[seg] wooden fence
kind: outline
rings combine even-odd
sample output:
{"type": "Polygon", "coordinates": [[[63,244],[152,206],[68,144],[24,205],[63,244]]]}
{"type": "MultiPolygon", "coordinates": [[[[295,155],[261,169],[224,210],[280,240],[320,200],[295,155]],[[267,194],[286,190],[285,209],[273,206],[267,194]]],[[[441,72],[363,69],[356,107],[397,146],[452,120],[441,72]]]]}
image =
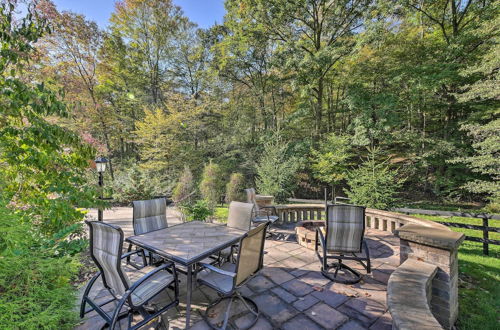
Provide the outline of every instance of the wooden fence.
{"type": "Polygon", "coordinates": [[[416,214],[436,216],[445,216],[447,217],[452,216],[470,218],[482,219],[482,226],[458,223],[454,222],[438,222],[450,227],[461,228],[482,231],[482,238],[468,236],[464,239],[471,241],[479,242],[483,244],[483,255],[489,255],[489,244],[500,245],[500,240],[489,239],[489,232],[493,232],[500,233],[500,227],[491,227],[489,224],[489,219],[500,220],[500,215],[496,215],[483,213],[476,213],[452,211],[444,211],[428,210],[405,208],[399,208],[394,210],[406,214],[416,214]]]}

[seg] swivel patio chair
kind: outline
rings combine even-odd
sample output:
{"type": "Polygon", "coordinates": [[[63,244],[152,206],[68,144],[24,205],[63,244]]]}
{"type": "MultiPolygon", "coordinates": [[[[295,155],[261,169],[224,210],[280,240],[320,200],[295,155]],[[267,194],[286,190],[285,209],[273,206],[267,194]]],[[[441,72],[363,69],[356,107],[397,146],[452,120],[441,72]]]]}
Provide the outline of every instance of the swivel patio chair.
{"type": "MultiPolygon", "coordinates": [[[[232,228],[241,229],[239,230],[249,231],[251,226],[251,222],[253,215],[254,204],[248,203],[241,203],[243,202],[232,201],[229,206],[229,210],[227,222],[227,226],[232,228]]],[[[229,259],[237,249],[237,245],[221,250],[219,257],[229,259]]]]}
{"type": "Polygon", "coordinates": [[[242,296],[238,290],[261,270],[263,266],[263,255],[266,232],[269,222],[265,222],[249,231],[240,241],[238,254],[235,263],[226,263],[220,268],[207,264],[202,263],[199,265],[205,268],[198,273],[198,282],[215,290],[219,294],[220,298],[208,306],[203,316],[206,322],[214,329],[225,329],[230,321],[232,304],[236,299],[242,302],[243,306],[254,316],[245,329],[252,327],[259,317],[259,308],[250,298],[242,296]],[[211,311],[220,303],[229,300],[224,316],[221,327],[209,321],[209,316],[215,315],[211,311]]]}
{"type": "MultiPolygon", "coordinates": [[[[133,215],[132,224],[133,222],[134,235],[138,235],[161,229],[168,227],[166,212],[166,207],[167,201],[165,197],[148,200],[132,201],[133,209],[133,215]]],[[[145,257],[149,257],[150,264],[151,264],[162,259],[147,251],[141,251],[140,254],[145,260],[145,257]]],[[[128,263],[136,268],[138,268],[136,264],[131,262],[130,257],[126,259],[128,263]]],[[[132,244],[130,244],[127,251],[130,252],[132,248],[132,244]]]]}
{"type": "MultiPolygon", "coordinates": [[[[254,204],[254,213],[252,221],[253,223],[258,224],[266,222],[270,222],[270,227],[279,220],[279,217],[275,206],[259,206],[256,197],[257,195],[254,188],[249,188],[245,190],[247,197],[247,202],[254,204]]],[[[268,236],[273,236],[270,232],[268,236]]]]}
{"type": "Polygon", "coordinates": [[[92,311],[96,311],[105,321],[109,328],[113,330],[121,318],[128,316],[128,329],[137,329],[147,324],[169,309],[178,305],[178,282],[176,269],[174,263],[165,263],[158,267],[147,266],[132,273],[130,278],[138,278],[133,282],[122,268],[121,261],[132,254],[139,253],[139,251],[130,252],[122,255],[124,235],[122,229],[113,225],[98,221],[86,221],[90,232],[90,255],[100,271],[89,282],[84,292],[80,309],[80,318],[92,311]],[[99,303],[88,296],[94,284],[100,276],[103,286],[107,289],[112,298],[99,303]],[[165,290],[172,290],[175,297],[163,307],[158,308],[157,303],[153,302],[155,297],[165,290]],[[115,301],[115,309],[108,314],[102,307],[115,301]],[[134,314],[139,314],[143,319],[132,326],[134,314]],[[86,309],[87,303],[92,308],[86,309]]]}
{"type": "Polygon", "coordinates": [[[357,260],[370,274],[371,268],[369,250],[364,239],[365,223],[365,207],[343,204],[326,204],[326,227],[321,228],[317,228],[315,250],[318,257],[321,263],[321,274],[332,281],[347,284],[353,284],[359,282],[361,278],[361,274],[344,263],[343,260],[357,260]],[[336,259],[338,262],[327,263],[331,259],[336,259]],[[322,252],[319,254],[319,246],[321,246],[322,252]],[[333,275],[329,270],[334,270],[333,275]],[[339,272],[342,272],[339,278],[339,272]],[[364,255],[360,254],[364,251],[364,255]]]}

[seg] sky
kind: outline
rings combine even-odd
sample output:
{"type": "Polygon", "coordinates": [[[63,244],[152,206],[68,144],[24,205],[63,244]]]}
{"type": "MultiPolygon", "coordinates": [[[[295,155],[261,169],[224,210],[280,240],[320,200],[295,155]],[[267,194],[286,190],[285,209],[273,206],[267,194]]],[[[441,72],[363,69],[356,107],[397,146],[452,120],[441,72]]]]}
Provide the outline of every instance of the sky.
{"type": "MultiPolygon", "coordinates": [[[[224,6],[224,0],[173,0],[174,3],[182,8],[186,16],[192,21],[196,23],[203,28],[207,28],[213,25],[215,22],[222,23],[225,11],[224,6]]],[[[96,21],[101,28],[105,28],[108,24],[109,17],[114,10],[114,6],[115,0],[53,0],[59,10],[69,10],[80,14],[84,14],[90,20],[96,21]]]]}

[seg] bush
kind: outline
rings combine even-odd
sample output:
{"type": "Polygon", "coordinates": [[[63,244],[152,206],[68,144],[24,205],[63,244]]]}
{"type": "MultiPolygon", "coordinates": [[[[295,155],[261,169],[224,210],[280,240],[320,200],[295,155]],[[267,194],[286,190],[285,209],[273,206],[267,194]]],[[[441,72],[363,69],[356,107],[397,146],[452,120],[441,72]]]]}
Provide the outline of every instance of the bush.
{"type": "Polygon", "coordinates": [[[54,257],[54,248],[44,248],[44,241],[39,239],[29,224],[23,223],[21,219],[11,213],[0,200],[0,311],[0,323],[4,329],[72,329],[76,323],[78,317],[74,311],[75,298],[75,291],[70,282],[72,277],[76,275],[79,264],[71,256],[54,257]]]}
{"type": "Polygon", "coordinates": [[[397,202],[396,195],[404,180],[398,179],[398,170],[391,170],[386,161],[378,161],[379,153],[379,149],[369,149],[369,157],[356,169],[350,172],[347,181],[349,188],[346,192],[352,203],[378,209],[386,209],[394,206],[397,202]]]}
{"type": "Polygon", "coordinates": [[[151,170],[142,168],[138,165],[133,165],[127,170],[121,171],[115,178],[113,185],[113,199],[118,202],[123,203],[130,203],[131,201],[138,200],[150,199],[156,196],[163,196],[169,191],[170,183],[167,178],[163,177],[157,173],[152,173],[151,170]]]}
{"type": "Polygon", "coordinates": [[[232,201],[245,201],[246,199],[244,193],[244,178],[242,174],[240,173],[232,173],[230,177],[229,181],[226,186],[226,194],[225,199],[226,203],[230,203],[232,201]]]}
{"type": "Polygon", "coordinates": [[[297,172],[300,167],[300,163],[298,158],[293,156],[288,155],[289,144],[283,141],[279,135],[277,135],[265,142],[262,156],[256,168],[257,174],[257,178],[256,183],[259,194],[273,195],[277,203],[285,202],[290,196],[295,184],[294,179],[297,172]]]}
{"type": "Polygon", "coordinates": [[[188,166],[185,166],[183,172],[180,177],[178,182],[173,191],[173,195],[172,195],[174,202],[179,203],[185,202],[189,202],[189,198],[194,190],[194,185],[192,172],[188,166]]]}
{"type": "Polygon", "coordinates": [[[206,221],[210,217],[214,215],[214,208],[210,208],[208,204],[205,200],[199,200],[192,204],[187,204],[182,207],[183,211],[186,215],[188,221],[198,220],[201,221],[206,221]]]}
{"type": "Polygon", "coordinates": [[[200,183],[200,190],[202,197],[206,202],[207,206],[212,210],[214,210],[216,206],[221,200],[223,184],[221,178],[220,171],[220,167],[216,164],[211,161],[205,166],[202,176],[202,179],[200,183]]]}

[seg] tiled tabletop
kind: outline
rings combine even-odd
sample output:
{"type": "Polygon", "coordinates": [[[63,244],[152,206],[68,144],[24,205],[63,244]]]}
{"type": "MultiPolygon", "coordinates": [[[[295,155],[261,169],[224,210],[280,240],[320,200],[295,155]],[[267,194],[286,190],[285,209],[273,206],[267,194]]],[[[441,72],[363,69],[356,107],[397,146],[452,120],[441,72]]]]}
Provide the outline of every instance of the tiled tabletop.
{"type": "Polygon", "coordinates": [[[239,241],[246,232],[220,224],[208,223],[197,221],[191,221],[148,233],[127,238],[127,241],[154,252],[171,260],[187,265],[194,263],[226,247],[239,241]]]}

